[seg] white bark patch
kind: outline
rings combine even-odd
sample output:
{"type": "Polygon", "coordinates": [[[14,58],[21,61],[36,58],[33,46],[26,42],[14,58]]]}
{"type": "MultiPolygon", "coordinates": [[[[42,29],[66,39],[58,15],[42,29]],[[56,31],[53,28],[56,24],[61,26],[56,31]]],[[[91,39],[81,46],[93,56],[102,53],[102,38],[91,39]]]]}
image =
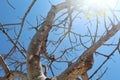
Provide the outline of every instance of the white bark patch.
{"type": "Polygon", "coordinates": [[[45,26],[44,29],[46,31],[50,28],[47,26],[45,26]]]}
{"type": "Polygon", "coordinates": [[[30,55],[29,58],[30,61],[33,57],[33,55],[30,55]]]}
{"type": "Polygon", "coordinates": [[[53,77],[52,80],[57,80],[57,78],[55,77],[53,77]]]}
{"type": "Polygon", "coordinates": [[[41,80],[45,80],[46,78],[44,74],[42,73],[39,77],[38,75],[38,79],[41,80]]]}

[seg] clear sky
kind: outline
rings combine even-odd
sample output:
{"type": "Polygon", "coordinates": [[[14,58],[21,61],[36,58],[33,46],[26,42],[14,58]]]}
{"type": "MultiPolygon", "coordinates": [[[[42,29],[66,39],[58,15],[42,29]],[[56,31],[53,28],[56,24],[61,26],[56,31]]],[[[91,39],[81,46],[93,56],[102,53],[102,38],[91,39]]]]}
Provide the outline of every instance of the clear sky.
{"type": "MultiPolygon", "coordinates": [[[[26,19],[26,21],[24,25],[23,31],[21,36],[20,41],[24,46],[27,50],[29,44],[32,37],[35,33],[35,30],[30,29],[31,27],[31,25],[36,26],[37,25],[36,18],[37,16],[40,24],[42,20],[43,21],[47,14],[50,9],[51,3],[50,5],[49,0],[38,0],[30,12],[26,19]],[[31,24],[30,26],[27,22],[28,22],[31,24]]],[[[33,0],[9,0],[9,1],[13,6],[16,9],[11,8],[7,3],[7,0],[0,0],[0,22],[1,24],[12,23],[16,23],[21,22],[21,18],[22,18],[25,12],[32,1],[33,0]]],[[[119,80],[120,78],[120,69],[119,71],[120,65],[120,55],[117,51],[108,62],[107,62],[93,79],[93,80],[96,79],[108,66],[108,69],[106,73],[101,80],[119,80]]],[[[0,54],[7,54],[13,45],[13,44],[10,43],[6,37],[1,31],[0,33],[0,54]]],[[[73,25],[73,31],[78,32],[76,33],[84,34],[82,33],[88,34],[83,30],[88,30],[86,29],[88,28],[84,29],[78,26],[84,26],[85,23],[89,22],[89,20],[87,20],[85,15],[83,14],[81,14],[81,20],[79,19],[74,20],[76,21],[73,25]]],[[[89,72],[89,74],[93,73],[97,67],[105,58],[97,55],[95,55],[95,65],[89,72]]],[[[100,48],[97,50],[103,53],[108,54],[116,47],[108,47],[110,46],[104,47],[104,46],[100,48]]],[[[56,67],[59,68],[55,73],[58,75],[62,71],[66,68],[67,68],[67,64],[62,63],[60,64],[59,65],[56,61],[54,64],[59,66],[56,67]]],[[[20,26],[15,26],[15,28],[11,27],[12,26],[7,26],[7,28],[10,27],[9,35],[13,38],[15,37],[14,32],[15,30],[16,32],[18,31],[20,26]]],[[[118,32],[115,36],[111,38],[108,42],[116,44],[120,38],[120,32],[118,32]]],[[[62,49],[69,46],[66,45],[69,45],[69,42],[66,41],[69,39],[65,39],[65,40],[62,44],[58,49],[62,49]],[[64,43],[64,48],[63,46],[64,43]]],[[[53,5],[63,2],[65,0],[50,0],[53,5]]],[[[98,34],[102,34],[103,33],[102,20],[103,20],[101,17],[100,22],[101,23],[99,29],[100,30],[98,34]]],[[[88,24],[88,27],[90,27],[91,31],[95,32],[94,27],[96,26],[94,25],[90,26],[90,24],[88,24]]],[[[54,40],[54,38],[57,39],[57,36],[51,34],[51,36],[49,36],[49,38],[54,40]]],[[[71,52],[76,58],[79,54],[73,54],[74,52],[71,52]]],[[[119,12],[116,12],[119,19],[120,20],[119,12]]],[[[84,49],[85,48],[81,48],[81,54],[84,49]]],[[[15,55],[16,57],[21,58],[20,56],[15,55]]],[[[74,39],[74,35],[72,35],[72,39],[74,39]]],[[[50,77],[51,77],[51,74],[47,75],[50,77]]],[[[56,54],[57,57],[60,54],[56,54]]],[[[87,41],[87,39],[82,39],[85,40],[87,41]]],[[[117,9],[120,10],[120,8],[117,9]]],[[[56,68],[52,69],[55,70],[55,69],[56,68]]],[[[93,20],[94,22],[94,17],[93,20]]],[[[62,31],[57,31],[60,32],[62,31]]],[[[45,62],[44,64],[46,64],[45,62]]],[[[1,76],[1,72],[0,74],[1,76]]],[[[77,51],[75,52],[76,53],[77,51]]]]}

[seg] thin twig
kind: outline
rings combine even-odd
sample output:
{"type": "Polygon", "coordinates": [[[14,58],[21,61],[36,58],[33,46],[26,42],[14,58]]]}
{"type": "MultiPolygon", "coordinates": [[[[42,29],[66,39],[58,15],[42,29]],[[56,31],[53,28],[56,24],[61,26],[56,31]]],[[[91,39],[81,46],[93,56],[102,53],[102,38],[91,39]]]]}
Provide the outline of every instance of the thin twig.
{"type": "Polygon", "coordinates": [[[11,8],[15,10],[16,8],[8,1],[10,0],[6,0],[8,4],[11,8]]]}

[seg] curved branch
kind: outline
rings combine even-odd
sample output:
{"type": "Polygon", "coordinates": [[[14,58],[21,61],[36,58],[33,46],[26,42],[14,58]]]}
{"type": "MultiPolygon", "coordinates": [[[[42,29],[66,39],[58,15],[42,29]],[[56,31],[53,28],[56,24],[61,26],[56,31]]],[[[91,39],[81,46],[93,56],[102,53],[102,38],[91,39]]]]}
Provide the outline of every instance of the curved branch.
{"type": "Polygon", "coordinates": [[[82,75],[85,71],[86,73],[85,65],[84,67],[84,62],[90,55],[94,54],[94,53],[97,49],[98,48],[105,42],[114,35],[120,30],[120,21],[118,24],[113,26],[111,30],[110,29],[106,35],[105,35],[98,41],[88,49],[80,56],[76,62],[69,67],[63,72],[58,76],[57,77],[58,80],[69,80],[67,79],[71,80],[75,79],[78,75],[82,75]]]}
{"type": "Polygon", "coordinates": [[[42,71],[42,67],[40,61],[40,54],[45,54],[46,58],[47,57],[46,50],[46,44],[49,33],[52,27],[53,22],[56,14],[57,12],[64,9],[71,4],[64,2],[60,4],[59,4],[56,6],[52,6],[52,7],[48,13],[48,14],[45,21],[43,23],[41,27],[33,37],[30,44],[28,49],[27,62],[28,76],[29,80],[37,80],[38,78],[42,78],[42,75],[45,80],[45,78],[42,71]]]}

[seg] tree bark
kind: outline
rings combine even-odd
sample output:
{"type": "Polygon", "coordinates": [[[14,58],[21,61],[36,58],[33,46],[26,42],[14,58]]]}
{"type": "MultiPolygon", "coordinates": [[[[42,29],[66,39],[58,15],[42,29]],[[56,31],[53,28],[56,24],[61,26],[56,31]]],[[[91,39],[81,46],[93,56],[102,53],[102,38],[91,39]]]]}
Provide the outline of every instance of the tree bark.
{"type": "MultiPolygon", "coordinates": [[[[70,5],[74,5],[74,3],[72,0],[71,3],[64,2],[55,6],[52,6],[52,7],[47,16],[46,19],[39,30],[38,31],[33,37],[29,46],[27,53],[27,69],[28,73],[27,76],[29,80],[45,80],[46,78],[43,73],[42,70],[42,68],[40,58],[40,54],[45,54],[46,52],[46,44],[49,33],[52,27],[53,22],[56,14],[57,12],[66,8],[70,6],[70,5]]],[[[93,54],[98,47],[99,47],[106,41],[115,34],[118,30],[118,28],[116,26],[114,27],[110,30],[108,34],[107,34],[103,37],[97,42],[82,54],[79,58],[74,64],[69,67],[63,72],[58,76],[57,77],[58,80],[73,80],[79,75],[84,73],[85,72],[86,72],[85,62],[90,55],[94,55],[93,54]]]]}
{"type": "Polygon", "coordinates": [[[55,15],[57,12],[68,7],[69,5],[70,7],[70,4],[66,2],[62,2],[64,3],[59,4],[56,6],[52,6],[52,7],[47,16],[46,19],[39,30],[38,31],[33,37],[29,46],[27,53],[28,53],[27,56],[27,69],[28,73],[27,75],[29,80],[42,80],[46,79],[46,78],[43,73],[42,70],[42,68],[40,60],[40,54],[43,54],[41,53],[45,54],[46,52],[46,44],[49,32],[51,30],[53,21],[54,21],[55,15]],[[44,78],[42,79],[39,78],[44,78]]]}
{"type": "Polygon", "coordinates": [[[82,54],[75,63],[74,63],[64,71],[58,76],[57,77],[58,80],[75,80],[73,79],[77,78],[78,75],[81,75],[85,73],[86,71],[86,66],[84,65],[86,60],[90,55],[94,54],[95,51],[105,42],[114,35],[116,34],[114,33],[117,33],[120,29],[120,21],[118,24],[113,26],[111,30],[109,30],[107,34],[100,38],[102,39],[98,40],[95,44],[94,42],[94,45],[93,45],[82,54]]]}

